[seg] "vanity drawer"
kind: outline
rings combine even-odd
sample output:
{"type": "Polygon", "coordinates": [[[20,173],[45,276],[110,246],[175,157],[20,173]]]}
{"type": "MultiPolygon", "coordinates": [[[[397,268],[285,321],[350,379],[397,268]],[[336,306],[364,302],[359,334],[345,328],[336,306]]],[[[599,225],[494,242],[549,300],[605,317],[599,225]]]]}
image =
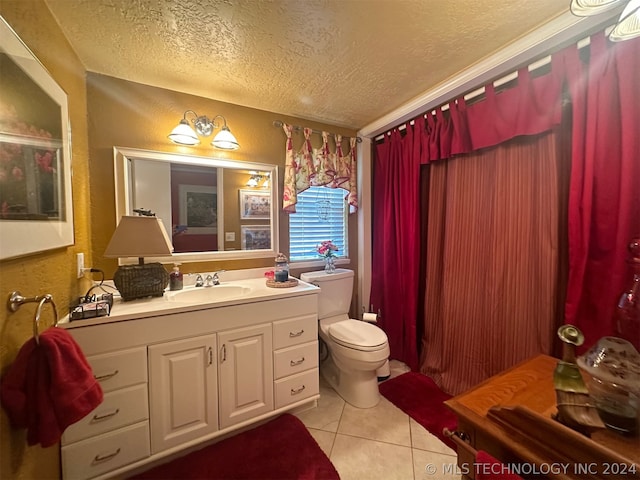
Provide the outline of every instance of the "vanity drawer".
{"type": "Polygon", "coordinates": [[[298,317],[286,320],[276,321],[273,324],[273,348],[278,349],[309,342],[317,339],[317,324],[318,320],[316,315],[306,315],[308,316],[298,317]]]}
{"type": "Polygon", "coordinates": [[[61,448],[63,479],[85,479],[94,477],[144,458],[150,456],[149,435],[149,423],[145,421],[95,438],[82,441],[61,448]]]}
{"type": "Polygon", "coordinates": [[[82,419],[66,429],[62,438],[62,444],[68,444],[110,431],[148,419],[148,396],[146,383],[111,392],[105,394],[103,403],[82,419]]]}
{"type": "Polygon", "coordinates": [[[319,392],[319,372],[317,368],[274,381],[275,389],[275,409],[280,408],[290,404],[318,394],[319,392]]]}
{"type": "Polygon", "coordinates": [[[314,341],[309,343],[278,350],[274,352],[274,378],[278,379],[313,368],[318,368],[318,342],[314,341]]]}
{"type": "Polygon", "coordinates": [[[142,383],[147,382],[147,352],[146,347],[142,347],[133,349],[92,356],[87,358],[96,379],[98,379],[104,392],[112,391],[120,388],[142,383]]]}

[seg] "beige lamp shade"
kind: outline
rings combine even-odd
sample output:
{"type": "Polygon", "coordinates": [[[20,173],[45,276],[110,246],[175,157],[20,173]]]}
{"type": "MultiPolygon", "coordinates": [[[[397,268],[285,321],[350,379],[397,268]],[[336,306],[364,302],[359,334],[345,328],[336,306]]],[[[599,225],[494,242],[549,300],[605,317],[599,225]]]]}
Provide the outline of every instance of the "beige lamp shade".
{"type": "Polygon", "coordinates": [[[169,275],[160,263],[144,264],[144,257],[165,256],[172,254],[172,244],[160,219],[156,217],[146,216],[123,216],[118,225],[103,256],[112,258],[127,257],[138,257],[139,265],[120,265],[112,278],[116,287],[125,301],[152,296],[162,296],[169,280],[169,275]]]}
{"type": "Polygon", "coordinates": [[[171,255],[173,248],[169,237],[160,219],[156,217],[144,216],[123,216],[120,221],[105,251],[104,256],[110,258],[133,257],[139,257],[137,258],[164,256],[171,255]]]}

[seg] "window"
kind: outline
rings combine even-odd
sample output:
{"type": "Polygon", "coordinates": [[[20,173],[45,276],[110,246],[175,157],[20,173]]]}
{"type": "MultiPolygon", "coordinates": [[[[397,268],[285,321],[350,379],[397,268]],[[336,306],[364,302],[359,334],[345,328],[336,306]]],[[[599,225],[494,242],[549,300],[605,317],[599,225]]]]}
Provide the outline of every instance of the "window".
{"type": "Polygon", "coordinates": [[[338,248],[337,257],[348,257],[347,227],[348,209],[345,199],[347,192],[341,188],[311,187],[297,195],[296,213],[289,215],[289,229],[290,245],[289,256],[291,261],[315,260],[319,259],[316,249],[320,242],[330,239],[338,248]]]}

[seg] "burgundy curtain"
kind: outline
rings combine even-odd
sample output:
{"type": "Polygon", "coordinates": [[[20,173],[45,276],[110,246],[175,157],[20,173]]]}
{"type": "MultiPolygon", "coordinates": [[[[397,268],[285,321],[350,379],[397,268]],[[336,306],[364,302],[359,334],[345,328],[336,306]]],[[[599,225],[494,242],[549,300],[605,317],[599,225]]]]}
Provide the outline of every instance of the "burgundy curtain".
{"type": "Polygon", "coordinates": [[[497,92],[491,84],[486,87],[485,98],[468,106],[462,97],[450,103],[448,112],[430,112],[415,120],[415,126],[406,125],[406,134],[394,129],[377,147],[374,174],[374,213],[372,299],[383,311],[384,320],[381,324],[390,338],[392,357],[403,360],[413,367],[413,354],[408,354],[417,340],[411,337],[421,319],[416,318],[421,309],[412,305],[419,298],[414,287],[424,282],[413,264],[423,261],[407,233],[420,231],[418,222],[427,212],[414,213],[420,204],[418,163],[424,164],[498,145],[515,137],[542,134],[559,125],[562,115],[562,88],[567,85],[573,106],[571,119],[573,123],[570,196],[568,209],[569,283],[566,292],[565,321],[581,328],[586,335],[585,348],[602,336],[616,334],[638,341],[639,332],[621,332],[616,329],[614,314],[617,300],[632,275],[625,262],[628,255],[626,247],[633,236],[640,233],[640,91],[640,39],[613,44],[600,34],[592,37],[590,47],[579,54],[574,45],[552,55],[551,72],[533,77],[525,67],[519,71],[516,84],[497,92]]]}
{"type": "Polygon", "coordinates": [[[391,357],[405,362],[414,370],[418,365],[418,343],[417,330],[419,306],[421,280],[419,274],[422,261],[420,255],[420,217],[426,212],[420,212],[420,165],[494,145],[519,135],[533,134],[548,130],[560,120],[560,105],[561,75],[551,74],[532,79],[527,69],[519,71],[518,86],[498,94],[489,86],[487,90],[487,101],[467,106],[463,98],[451,102],[446,116],[440,109],[415,119],[414,125],[407,124],[403,134],[398,128],[386,135],[384,141],[376,146],[373,193],[372,284],[370,297],[373,310],[381,313],[380,324],[389,338],[391,357]],[[490,122],[493,117],[500,118],[500,122],[490,122]]]}
{"type": "Polygon", "coordinates": [[[640,329],[618,330],[615,319],[615,307],[622,292],[633,276],[625,260],[629,257],[627,246],[632,238],[640,233],[640,39],[613,44],[602,34],[591,37],[588,62],[582,61],[576,49],[572,47],[565,52],[573,109],[572,173],[569,202],[569,278],[565,316],[566,322],[577,325],[585,335],[584,349],[590,346],[603,336],[614,334],[628,338],[640,349],[640,329]]]}
{"type": "Polygon", "coordinates": [[[420,137],[414,135],[413,128],[408,128],[404,138],[397,129],[391,132],[387,141],[378,147],[374,165],[373,215],[374,233],[372,253],[372,285],[370,299],[372,311],[380,313],[379,325],[386,332],[389,339],[391,358],[401,360],[415,370],[418,366],[416,323],[419,293],[419,267],[420,247],[419,218],[420,156],[415,152],[420,150],[420,137]]]}

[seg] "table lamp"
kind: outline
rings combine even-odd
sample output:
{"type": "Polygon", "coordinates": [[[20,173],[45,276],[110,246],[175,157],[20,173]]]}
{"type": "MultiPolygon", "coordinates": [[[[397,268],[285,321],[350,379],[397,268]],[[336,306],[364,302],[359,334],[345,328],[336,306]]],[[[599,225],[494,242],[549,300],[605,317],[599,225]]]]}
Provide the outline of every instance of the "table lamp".
{"type": "Polygon", "coordinates": [[[172,245],[167,233],[160,219],[154,216],[123,216],[120,221],[105,251],[104,256],[110,258],[138,257],[139,261],[138,265],[120,265],[114,275],[114,283],[124,301],[152,296],[162,296],[169,281],[169,275],[161,263],[144,263],[144,257],[168,256],[172,254],[172,245]]]}

